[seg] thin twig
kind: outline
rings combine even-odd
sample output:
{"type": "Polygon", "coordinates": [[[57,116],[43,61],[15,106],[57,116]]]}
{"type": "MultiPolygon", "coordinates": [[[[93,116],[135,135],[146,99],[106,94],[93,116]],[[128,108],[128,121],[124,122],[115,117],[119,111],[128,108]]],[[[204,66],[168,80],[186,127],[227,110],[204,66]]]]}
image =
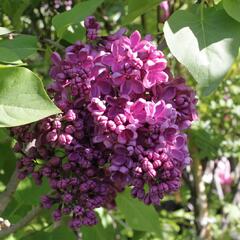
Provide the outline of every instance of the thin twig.
{"type": "Polygon", "coordinates": [[[61,50],[64,50],[64,46],[59,43],[57,42],[59,41],[54,41],[50,39],[44,39],[43,42],[50,44],[55,47],[61,50]]]}
{"type": "Polygon", "coordinates": [[[208,222],[208,205],[206,192],[205,185],[202,178],[203,174],[203,171],[202,166],[200,160],[196,156],[193,160],[192,168],[192,172],[194,181],[193,202],[194,207],[195,223],[196,228],[199,239],[204,240],[211,240],[212,236],[210,226],[208,222]]]}
{"type": "Polygon", "coordinates": [[[24,218],[23,218],[17,223],[8,228],[1,231],[0,232],[0,239],[5,237],[11,234],[24,227],[34,219],[42,210],[43,209],[39,206],[36,207],[35,207],[30,211],[28,212],[24,218]]]}
{"type": "Polygon", "coordinates": [[[5,191],[0,194],[0,214],[2,214],[11,200],[12,195],[13,195],[16,190],[19,183],[19,181],[17,177],[17,170],[16,168],[10,179],[6,187],[5,191]]]}

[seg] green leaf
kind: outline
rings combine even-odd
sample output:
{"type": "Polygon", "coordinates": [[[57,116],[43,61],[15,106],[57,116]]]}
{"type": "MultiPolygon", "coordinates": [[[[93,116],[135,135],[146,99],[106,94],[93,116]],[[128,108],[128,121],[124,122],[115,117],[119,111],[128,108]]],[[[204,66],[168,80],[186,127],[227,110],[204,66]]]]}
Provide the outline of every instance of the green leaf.
{"type": "Polygon", "coordinates": [[[8,34],[12,31],[4,27],[0,27],[0,35],[3,35],[8,34]]]}
{"type": "Polygon", "coordinates": [[[21,125],[36,121],[51,115],[59,113],[60,111],[51,101],[45,91],[42,83],[40,79],[32,72],[25,68],[18,67],[14,68],[1,68],[0,71],[0,127],[9,127],[21,125]]]}
{"type": "Polygon", "coordinates": [[[127,1],[128,9],[128,14],[122,19],[123,24],[131,23],[134,19],[142,14],[146,13],[147,12],[152,8],[158,5],[161,1],[162,0],[129,0],[127,1]]]}
{"type": "Polygon", "coordinates": [[[52,231],[48,233],[50,238],[48,239],[51,240],[75,240],[76,238],[76,237],[73,231],[67,226],[61,226],[59,227],[53,231],[52,231]]]}
{"type": "Polygon", "coordinates": [[[225,10],[231,17],[240,22],[240,0],[223,0],[223,6],[225,10]]]}
{"type": "Polygon", "coordinates": [[[33,230],[30,234],[25,234],[27,235],[19,239],[21,240],[43,240],[41,239],[48,240],[75,240],[76,238],[76,237],[73,231],[67,226],[65,226],[61,225],[61,226],[56,228],[56,226],[52,227],[47,231],[42,230],[36,231],[33,230]]]}
{"type": "Polygon", "coordinates": [[[176,11],[164,25],[164,33],[167,44],[172,54],[176,57],[178,61],[185,65],[198,83],[204,95],[208,95],[217,87],[219,83],[224,77],[228,71],[238,53],[240,38],[240,24],[227,15],[223,9],[213,8],[203,9],[195,6],[187,10],[182,10],[176,11]]]}
{"type": "Polygon", "coordinates": [[[111,225],[105,228],[103,226],[100,221],[98,224],[92,227],[83,227],[82,226],[81,231],[83,235],[83,240],[88,240],[92,239],[101,240],[110,240],[114,239],[114,230],[111,225]]]}
{"type": "Polygon", "coordinates": [[[74,24],[70,26],[69,26],[65,32],[63,33],[62,38],[63,39],[71,43],[75,43],[77,41],[81,39],[82,40],[84,38],[85,34],[85,29],[80,25],[82,24],[74,24]]]}
{"type": "Polygon", "coordinates": [[[9,135],[9,131],[8,130],[4,128],[0,128],[0,143],[5,143],[10,141],[11,139],[9,135]]]}
{"type": "Polygon", "coordinates": [[[21,64],[23,63],[20,59],[18,55],[13,51],[9,49],[4,47],[0,47],[0,62],[8,63],[17,64],[21,64]]]}
{"type": "Polygon", "coordinates": [[[129,190],[127,190],[122,193],[119,194],[116,200],[118,208],[125,217],[126,220],[129,226],[136,230],[143,231],[151,232],[155,232],[156,234],[161,235],[159,219],[158,215],[153,206],[148,206],[138,200],[133,198],[130,194],[129,190]]]}
{"type": "Polygon", "coordinates": [[[27,205],[39,205],[40,201],[40,197],[49,193],[50,189],[48,182],[45,179],[43,182],[40,186],[36,186],[36,184],[29,178],[25,178],[18,186],[17,190],[14,195],[14,197],[19,203],[23,203],[27,205]]]}
{"type": "Polygon", "coordinates": [[[200,128],[194,129],[189,130],[190,144],[191,149],[194,149],[193,154],[197,154],[198,158],[202,159],[207,158],[213,159],[217,158],[220,144],[223,140],[223,138],[221,135],[213,134],[210,132],[200,128]],[[195,150],[197,147],[197,151],[195,150]]]}
{"type": "Polygon", "coordinates": [[[8,48],[9,49],[13,51],[20,59],[24,59],[33,54],[37,51],[37,39],[35,36],[27,35],[20,35],[11,40],[8,39],[0,41],[0,47],[8,48]]]}
{"type": "MultiPolygon", "coordinates": [[[[57,32],[58,37],[63,38],[63,35],[65,40],[68,40],[66,33],[66,31],[70,31],[72,30],[68,28],[72,26],[73,31],[75,26],[85,19],[86,17],[90,15],[95,11],[98,6],[100,6],[103,1],[104,0],[88,0],[90,1],[81,2],[77,4],[69,11],[64,12],[53,17],[53,21],[52,22],[57,32]]],[[[75,35],[78,34],[81,38],[83,37],[82,30],[76,29],[75,30],[75,35]]],[[[72,41],[71,38],[70,41],[72,41]]]]}
{"type": "Polygon", "coordinates": [[[16,166],[16,158],[13,152],[11,143],[12,142],[8,141],[3,143],[0,142],[0,170],[1,168],[0,177],[0,181],[4,183],[5,184],[7,184],[16,166]]]}

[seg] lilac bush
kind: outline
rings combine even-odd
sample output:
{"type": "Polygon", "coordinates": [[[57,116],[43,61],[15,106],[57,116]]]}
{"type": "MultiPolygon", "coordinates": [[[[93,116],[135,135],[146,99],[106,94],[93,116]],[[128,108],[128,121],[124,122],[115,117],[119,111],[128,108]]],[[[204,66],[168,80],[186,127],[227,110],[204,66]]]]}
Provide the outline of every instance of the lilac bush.
{"type": "Polygon", "coordinates": [[[132,196],[142,201],[146,204],[159,204],[164,195],[177,191],[180,187],[182,170],[191,162],[187,145],[187,135],[182,131],[188,128],[197,117],[195,106],[197,101],[193,90],[187,86],[183,78],[174,78],[167,67],[167,61],[163,54],[150,40],[149,36],[142,38],[138,31],[133,32],[128,38],[125,34],[126,30],[122,29],[112,35],[103,37],[99,36],[99,26],[94,17],[88,17],[85,21],[87,43],[78,42],[66,48],[65,54],[63,58],[55,51],[52,55],[52,66],[49,74],[53,80],[47,90],[57,106],[62,110],[62,114],[46,118],[36,123],[11,129],[13,134],[17,140],[14,150],[23,154],[17,165],[19,170],[18,177],[22,180],[30,174],[38,186],[45,177],[53,191],[41,198],[41,205],[45,208],[55,207],[53,217],[55,221],[59,221],[63,215],[71,216],[70,227],[76,229],[84,225],[95,225],[97,221],[94,209],[100,207],[115,208],[115,197],[129,185],[132,190],[132,196]]]}

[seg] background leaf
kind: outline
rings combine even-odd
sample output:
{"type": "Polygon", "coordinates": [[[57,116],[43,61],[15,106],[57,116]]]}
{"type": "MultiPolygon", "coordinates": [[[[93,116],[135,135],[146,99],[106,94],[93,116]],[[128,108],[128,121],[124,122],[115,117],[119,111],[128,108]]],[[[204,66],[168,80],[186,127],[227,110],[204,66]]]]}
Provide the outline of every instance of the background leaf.
{"type": "Polygon", "coordinates": [[[83,235],[83,240],[97,239],[98,240],[110,240],[114,239],[114,230],[111,226],[104,228],[100,221],[98,221],[100,222],[96,225],[92,227],[85,227],[85,226],[81,228],[81,232],[83,235]]]}
{"type": "Polygon", "coordinates": [[[34,73],[29,70],[25,68],[15,67],[17,68],[6,68],[0,69],[0,127],[8,127],[26,124],[46,117],[60,112],[58,108],[53,104],[47,95],[44,89],[41,81],[34,73]]]}
{"type": "Polygon", "coordinates": [[[0,47],[0,62],[9,63],[17,64],[21,64],[23,62],[20,59],[20,58],[15,52],[10,49],[4,47],[0,47]]]}
{"type": "Polygon", "coordinates": [[[177,10],[164,25],[164,33],[168,47],[169,47],[172,54],[176,57],[178,61],[185,65],[198,83],[203,91],[203,94],[207,95],[213,91],[224,77],[228,71],[238,53],[240,41],[240,24],[228,16],[223,9],[211,8],[205,9],[202,15],[199,7],[193,7],[187,10],[177,10]]]}
{"type": "Polygon", "coordinates": [[[0,41],[0,47],[3,47],[8,49],[14,52],[20,59],[24,59],[33,54],[37,51],[37,39],[35,36],[27,35],[21,35],[17,36],[11,40],[8,39],[0,41]]]}
{"type": "Polygon", "coordinates": [[[42,184],[40,186],[36,186],[36,185],[33,180],[30,180],[30,178],[27,178],[25,179],[19,183],[17,190],[14,196],[16,200],[20,203],[23,203],[31,206],[32,205],[39,205],[40,201],[40,197],[43,195],[46,195],[50,190],[47,180],[44,180],[42,184]]]}
{"type": "Polygon", "coordinates": [[[0,5],[2,5],[3,10],[9,15],[11,19],[15,29],[20,30],[22,23],[20,20],[24,12],[28,7],[31,3],[31,0],[18,0],[17,2],[14,0],[1,0],[0,3],[0,5]]]}
{"type": "MultiPolygon", "coordinates": [[[[78,25],[78,29],[76,29],[76,24],[81,24],[79,23],[85,19],[85,17],[86,17],[92,14],[98,6],[100,6],[103,1],[104,0],[90,0],[88,1],[82,2],[76,5],[69,11],[64,12],[55,16],[53,19],[52,23],[56,30],[58,36],[67,40],[68,40],[68,38],[66,34],[66,30],[71,32],[71,29],[72,29],[73,33],[77,34],[78,35],[78,39],[83,37],[84,35],[82,29],[78,25]],[[69,26],[70,28],[71,26],[73,27],[69,30],[69,26]],[[75,32],[74,32],[74,28],[75,28],[75,32]]],[[[73,42],[72,38],[70,38],[70,42],[73,42]]]]}
{"type": "Polygon", "coordinates": [[[240,0],[223,0],[223,6],[225,10],[231,17],[240,22],[240,0]]]}
{"type": "Polygon", "coordinates": [[[156,234],[161,235],[160,226],[158,215],[153,206],[149,206],[136,199],[135,199],[130,195],[130,191],[129,190],[125,190],[124,192],[119,194],[116,199],[117,205],[122,214],[124,215],[127,222],[129,226],[136,230],[152,232],[158,233],[156,234]]]}
{"type": "Polygon", "coordinates": [[[159,4],[160,4],[161,0],[129,0],[127,1],[128,9],[128,14],[122,19],[123,24],[126,24],[132,22],[136,17],[140,16],[140,15],[145,13],[155,6],[159,4]]]}

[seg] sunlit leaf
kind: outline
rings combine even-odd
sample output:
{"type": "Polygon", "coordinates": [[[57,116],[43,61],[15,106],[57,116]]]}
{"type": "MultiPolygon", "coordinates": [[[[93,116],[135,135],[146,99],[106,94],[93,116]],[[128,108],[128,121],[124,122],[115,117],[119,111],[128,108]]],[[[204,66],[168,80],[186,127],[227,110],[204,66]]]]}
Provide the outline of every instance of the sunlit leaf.
{"type": "Polygon", "coordinates": [[[214,7],[205,9],[195,6],[187,10],[177,10],[164,25],[164,33],[168,47],[169,47],[172,54],[176,57],[178,61],[185,65],[196,80],[205,95],[207,95],[213,91],[224,77],[228,71],[238,53],[240,41],[240,24],[227,15],[223,9],[215,8],[214,7]]]}
{"type": "Polygon", "coordinates": [[[226,11],[231,17],[240,22],[240,0],[223,0],[223,6],[226,11]]]}
{"type": "Polygon", "coordinates": [[[41,81],[34,73],[29,70],[25,68],[15,67],[17,68],[4,68],[0,69],[0,127],[9,127],[26,124],[32,122],[33,122],[51,115],[59,113],[60,111],[51,101],[46,93],[44,89],[41,81]]]}

